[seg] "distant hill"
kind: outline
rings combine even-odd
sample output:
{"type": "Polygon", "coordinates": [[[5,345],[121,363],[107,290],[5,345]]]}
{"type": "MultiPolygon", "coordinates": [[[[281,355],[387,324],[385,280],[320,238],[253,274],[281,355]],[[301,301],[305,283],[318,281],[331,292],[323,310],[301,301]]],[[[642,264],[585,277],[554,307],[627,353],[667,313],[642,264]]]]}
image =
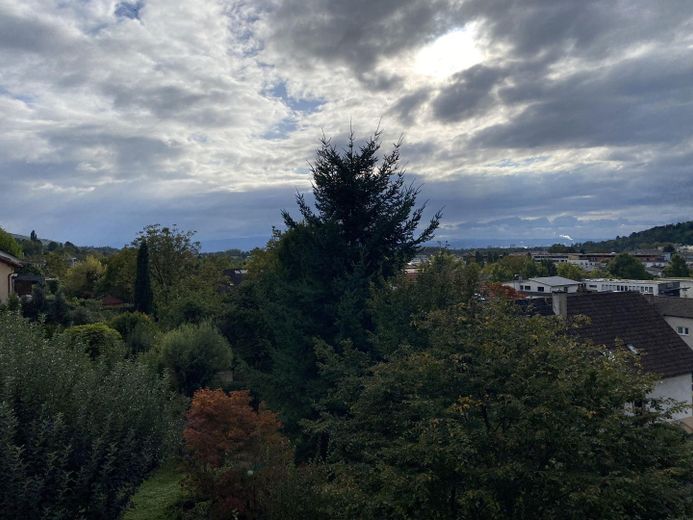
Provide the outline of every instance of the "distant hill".
{"type": "Polygon", "coordinates": [[[628,236],[618,237],[614,239],[602,241],[589,241],[575,245],[576,248],[583,249],[587,252],[618,252],[642,249],[654,248],[671,244],[693,245],[693,221],[658,226],[645,230],[633,233],[628,236]]]}

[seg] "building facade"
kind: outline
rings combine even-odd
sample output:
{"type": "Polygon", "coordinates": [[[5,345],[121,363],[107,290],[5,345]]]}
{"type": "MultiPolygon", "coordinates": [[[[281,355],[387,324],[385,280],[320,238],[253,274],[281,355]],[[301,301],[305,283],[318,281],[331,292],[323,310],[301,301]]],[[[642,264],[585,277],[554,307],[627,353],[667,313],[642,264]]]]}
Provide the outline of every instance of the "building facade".
{"type": "Polygon", "coordinates": [[[0,251],[0,303],[6,303],[9,297],[14,291],[14,282],[15,270],[23,265],[18,259],[7,253],[0,251]]]}

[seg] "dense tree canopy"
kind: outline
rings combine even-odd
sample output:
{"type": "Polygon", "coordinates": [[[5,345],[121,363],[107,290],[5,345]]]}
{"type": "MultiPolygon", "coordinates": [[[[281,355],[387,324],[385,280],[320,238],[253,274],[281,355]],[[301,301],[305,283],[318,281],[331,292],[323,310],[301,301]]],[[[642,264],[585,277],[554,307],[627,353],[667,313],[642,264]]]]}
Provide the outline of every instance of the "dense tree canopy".
{"type": "Polygon", "coordinates": [[[91,358],[80,349],[71,348],[68,335],[57,335],[47,340],[39,324],[30,324],[12,313],[0,312],[0,458],[0,510],[4,519],[117,518],[136,487],[166,452],[179,429],[175,416],[177,408],[164,382],[140,363],[124,361],[113,363],[91,358]]]}
{"type": "Polygon", "coordinates": [[[194,231],[181,231],[177,226],[163,226],[157,225],[147,225],[133,242],[133,246],[139,248],[143,242],[147,243],[149,268],[156,309],[161,302],[167,300],[178,284],[187,279],[195,268],[200,252],[200,243],[193,241],[194,231]]]}
{"type": "Polygon", "coordinates": [[[325,381],[318,378],[314,348],[318,339],[336,345],[346,341],[365,352],[373,352],[368,333],[373,327],[367,304],[371,288],[398,273],[432,235],[438,225],[438,214],[417,234],[424,207],[416,207],[418,189],[404,184],[404,175],[399,165],[399,143],[379,160],[380,135],[376,134],[359,146],[351,135],[345,150],[340,151],[327,140],[323,140],[311,169],[313,177],[314,210],[300,194],[297,199],[301,220],[296,222],[287,212],[283,213],[287,229],[282,232],[277,231],[265,251],[257,252],[249,262],[250,280],[235,294],[224,329],[248,369],[249,382],[274,409],[280,410],[288,431],[297,434],[301,420],[313,414],[314,403],[325,391],[325,381]]]}
{"type": "Polygon", "coordinates": [[[347,413],[317,423],[331,433],[328,458],[335,478],[327,485],[333,518],[516,519],[591,518],[685,518],[693,513],[691,494],[693,451],[684,431],[664,421],[661,405],[645,397],[655,381],[639,372],[626,350],[605,354],[602,347],[583,344],[566,334],[565,327],[554,319],[519,316],[505,303],[487,303],[477,306],[447,305],[419,320],[420,338],[409,336],[398,351],[349,384],[347,413]],[[633,403],[645,404],[633,414],[626,413],[633,403]]]}
{"type": "Polygon", "coordinates": [[[663,271],[663,276],[676,277],[686,277],[690,276],[690,271],[688,267],[684,258],[680,255],[674,254],[671,259],[670,263],[663,271]]]}
{"type": "Polygon", "coordinates": [[[573,280],[580,281],[588,277],[588,273],[583,269],[580,266],[566,262],[562,262],[564,263],[559,263],[556,267],[556,271],[558,275],[573,280]]]}
{"type": "Polygon", "coordinates": [[[609,273],[615,277],[626,279],[649,279],[653,277],[646,271],[642,262],[635,257],[626,253],[620,253],[609,263],[608,267],[609,273]]]}
{"type": "Polygon", "coordinates": [[[20,256],[22,252],[20,247],[16,240],[7,232],[0,227],[0,251],[8,253],[16,257],[20,256]]]}

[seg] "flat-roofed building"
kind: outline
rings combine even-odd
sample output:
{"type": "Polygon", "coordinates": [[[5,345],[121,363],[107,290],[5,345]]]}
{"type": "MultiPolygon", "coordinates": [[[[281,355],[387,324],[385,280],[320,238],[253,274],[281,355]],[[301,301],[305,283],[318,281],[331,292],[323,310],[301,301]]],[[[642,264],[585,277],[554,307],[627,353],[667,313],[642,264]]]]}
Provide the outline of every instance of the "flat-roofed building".
{"type": "Polygon", "coordinates": [[[584,280],[586,290],[592,292],[635,292],[657,296],[679,296],[679,283],[675,281],[652,280],[616,279],[596,278],[584,280]]]}
{"type": "Polygon", "coordinates": [[[581,282],[558,276],[550,276],[548,277],[540,277],[514,280],[509,282],[505,282],[503,285],[510,287],[521,293],[529,295],[540,295],[558,292],[575,293],[580,289],[581,282]]]}

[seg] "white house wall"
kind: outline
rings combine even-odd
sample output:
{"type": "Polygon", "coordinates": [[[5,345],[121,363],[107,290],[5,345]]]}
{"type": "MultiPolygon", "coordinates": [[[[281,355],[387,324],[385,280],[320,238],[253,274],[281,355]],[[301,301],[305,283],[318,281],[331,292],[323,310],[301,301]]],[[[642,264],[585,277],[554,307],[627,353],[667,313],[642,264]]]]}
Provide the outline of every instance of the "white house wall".
{"type": "Polygon", "coordinates": [[[693,350],[693,318],[686,318],[670,316],[664,316],[665,321],[675,330],[678,335],[677,327],[683,327],[688,328],[688,334],[686,335],[679,334],[679,337],[693,350]]]}
{"type": "Polygon", "coordinates": [[[683,412],[677,413],[672,417],[677,420],[692,416],[690,405],[693,403],[692,383],[693,379],[690,373],[682,375],[664,379],[657,384],[649,396],[655,398],[667,398],[686,403],[689,405],[689,408],[683,412]]]}

